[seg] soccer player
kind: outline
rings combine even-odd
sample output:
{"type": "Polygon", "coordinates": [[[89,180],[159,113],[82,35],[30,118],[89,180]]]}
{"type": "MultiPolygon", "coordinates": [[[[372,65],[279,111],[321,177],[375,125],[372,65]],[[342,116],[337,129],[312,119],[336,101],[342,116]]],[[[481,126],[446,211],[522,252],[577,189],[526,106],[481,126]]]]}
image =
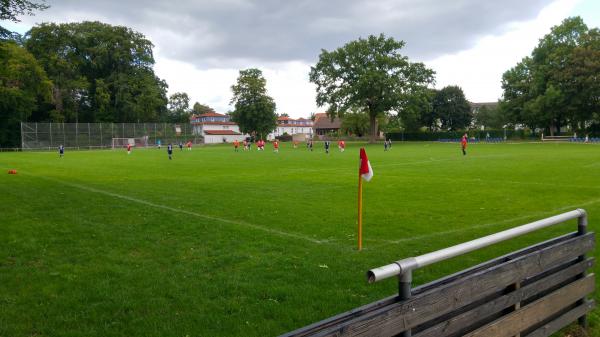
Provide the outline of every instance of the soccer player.
{"type": "Polygon", "coordinates": [[[274,140],[273,145],[275,154],[276,153],[278,153],[279,149],[279,144],[277,140],[274,140]]]}
{"type": "Polygon", "coordinates": [[[386,139],[384,142],[384,151],[388,151],[388,142],[386,139]]]}
{"type": "Polygon", "coordinates": [[[327,139],[324,144],[325,150],[327,154],[329,153],[330,143],[327,139]]]}
{"type": "MultiPolygon", "coordinates": [[[[239,142],[236,138],[233,143],[235,153],[236,152],[238,152],[239,142]]],[[[244,141],[244,147],[247,146],[245,145],[246,141],[244,141]]]]}
{"type": "Polygon", "coordinates": [[[180,141],[178,145],[179,145],[180,151],[184,150],[183,149],[183,143],[180,141]]]}
{"type": "Polygon", "coordinates": [[[161,140],[159,139],[158,138],[157,143],[158,149],[161,149],[161,140]]]}
{"type": "Polygon", "coordinates": [[[61,144],[58,149],[59,151],[59,157],[61,157],[61,159],[64,155],[64,146],[61,144]]]}
{"type": "Polygon", "coordinates": [[[310,140],[308,146],[309,144],[309,148],[312,153],[313,149],[313,140],[310,140]]]}
{"type": "Polygon", "coordinates": [[[391,149],[392,145],[392,143],[391,139],[388,139],[388,149],[391,149]]]}
{"type": "Polygon", "coordinates": [[[466,155],[467,141],[467,134],[465,133],[462,138],[461,143],[461,147],[463,155],[463,156],[466,155]]]}
{"type": "Polygon", "coordinates": [[[293,147],[295,150],[298,146],[298,141],[294,141],[293,143],[293,147]]]}
{"type": "Polygon", "coordinates": [[[131,152],[131,145],[129,142],[127,145],[127,154],[129,155],[131,152]]]}
{"type": "Polygon", "coordinates": [[[167,149],[169,160],[172,160],[172,156],[173,150],[172,145],[173,144],[169,143],[167,149]]]}
{"type": "Polygon", "coordinates": [[[190,139],[187,143],[187,147],[188,151],[191,151],[192,147],[192,142],[190,139]]]}
{"type": "Polygon", "coordinates": [[[342,140],[340,142],[340,151],[343,152],[345,151],[345,142],[346,141],[342,140]]]}

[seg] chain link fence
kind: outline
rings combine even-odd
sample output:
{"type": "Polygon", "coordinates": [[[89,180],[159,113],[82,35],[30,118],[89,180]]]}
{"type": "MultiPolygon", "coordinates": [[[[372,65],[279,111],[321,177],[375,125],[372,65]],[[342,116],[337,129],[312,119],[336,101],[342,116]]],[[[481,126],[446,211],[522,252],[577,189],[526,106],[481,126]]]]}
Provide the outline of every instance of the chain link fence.
{"type": "Polygon", "coordinates": [[[146,140],[147,146],[156,146],[159,142],[164,145],[171,143],[187,142],[191,140],[194,144],[202,142],[202,137],[194,133],[192,125],[188,124],[148,123],[21,123],[21,144],[22,150],[56,149],[60,145],[72,149],[97,149],[112,148],[114,138],[142,138],[146,140]]]}

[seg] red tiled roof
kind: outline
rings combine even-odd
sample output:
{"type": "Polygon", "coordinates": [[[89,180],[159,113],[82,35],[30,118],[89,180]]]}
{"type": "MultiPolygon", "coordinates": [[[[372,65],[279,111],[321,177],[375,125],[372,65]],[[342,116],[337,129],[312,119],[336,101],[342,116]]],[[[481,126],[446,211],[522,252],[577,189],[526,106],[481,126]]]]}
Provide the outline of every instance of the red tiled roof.
{"type": "Polygon", "coordinates": [[[235,132],[232,130],[206,130],[203,132],[207,135],[241,135],[241,133],[235,132]]]}
{"type": "Polygon", "coordinates": [[[191,122],[191,124],[196,125],[238,125],[234,122],[227,121],[225,122],[216,122],[208,121],[206,122],[191,122]]]}
{"type": "Polygon", "coordinates": [[[291,120],[291,118],[286,116],[280,116],[282,117],[278,117],[277,120],[291,120]]]}

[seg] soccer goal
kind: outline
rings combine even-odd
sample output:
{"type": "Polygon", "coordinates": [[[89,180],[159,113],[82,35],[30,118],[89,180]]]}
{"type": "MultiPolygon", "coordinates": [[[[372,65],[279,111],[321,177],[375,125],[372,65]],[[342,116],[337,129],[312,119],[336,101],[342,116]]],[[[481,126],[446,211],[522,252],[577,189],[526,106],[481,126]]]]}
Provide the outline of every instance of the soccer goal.
{"type": "Polygon", "coordinates": [[[577,137],[574,135],[551,136],[545,136],[543,133],[541,136],[541,140],[544,142],[568,142],[575,138],[577,137]]]}
{"type": "Polygon", "coordinates": [[[119,148],[123,148],[129,145],[136,147],[146,147],[148,142],[148,138],[146,137],[143,137],[139,138],[112,138],[112,148],[114,149],[119,148]]]}

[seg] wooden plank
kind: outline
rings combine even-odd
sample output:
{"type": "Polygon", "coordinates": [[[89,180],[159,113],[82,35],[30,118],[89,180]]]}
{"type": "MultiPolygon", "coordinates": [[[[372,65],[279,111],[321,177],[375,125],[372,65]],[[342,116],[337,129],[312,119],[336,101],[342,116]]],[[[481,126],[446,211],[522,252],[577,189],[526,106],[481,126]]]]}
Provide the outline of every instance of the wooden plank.
{"type": "Polygon", "coordinates": [[[468,311],[462,313],[420,332],[412,334],[415,337],[436,337],[451,336],[471,327],[477,328],[477,322],[498,313],[514,304],[524,300],[539,293],[542,293],[566,281],[575,277],[593,265],[593,257],[585,261],[579,262],[551,275],[524,286],[516,291],[509,293],[468,311]]]}
{"type": "MultiPolygon", "coordinates": [[[[412,288],[413,296],[424,292],[442,285],[450,283],[476,273],[482,270],[485,270],[527,254],[562,242],[577,236],[578,232],[573,232],[521,249],[468,268],[425,284],[412,288]]],[[[399,302],[398,295],[393,295],[378,301],[371,303],[362,306],[301,328],[282,335],[279,337],[293,337],[310,336],[323,330],[348,321],[392,304],[399,302]]]]}
{"type": "Polygon", "coordinates": [[[592,299],[582,304],[561,315],[557,318],[528,334],[524,337],[545,337],[549,336],[578,319],[580,317],[588,313],[595,307],[595,303],[592,299]]]}
{"type": "Polygon", "coordinates": [[[590,250],[594,247],[594,233],[588,233],[584,235],[571,238],[555,245],[538,250],[483,271],[416,295],[405,301],[395,303],[316,334],[314,336],[392,336],[406,330],[424,323],[500,291],[509,285],[541,273],[545,270],[570,261],[590,250]]]}
{"type": "Polygon", "coordinates": [[[470,333],[463,335],[463,337],[511,337],[533,326],[542,322],[550,317],[594,291],[595,283],[594,275],[590,274],[584,278],[578,280],[530,304],[470,333]]]}

